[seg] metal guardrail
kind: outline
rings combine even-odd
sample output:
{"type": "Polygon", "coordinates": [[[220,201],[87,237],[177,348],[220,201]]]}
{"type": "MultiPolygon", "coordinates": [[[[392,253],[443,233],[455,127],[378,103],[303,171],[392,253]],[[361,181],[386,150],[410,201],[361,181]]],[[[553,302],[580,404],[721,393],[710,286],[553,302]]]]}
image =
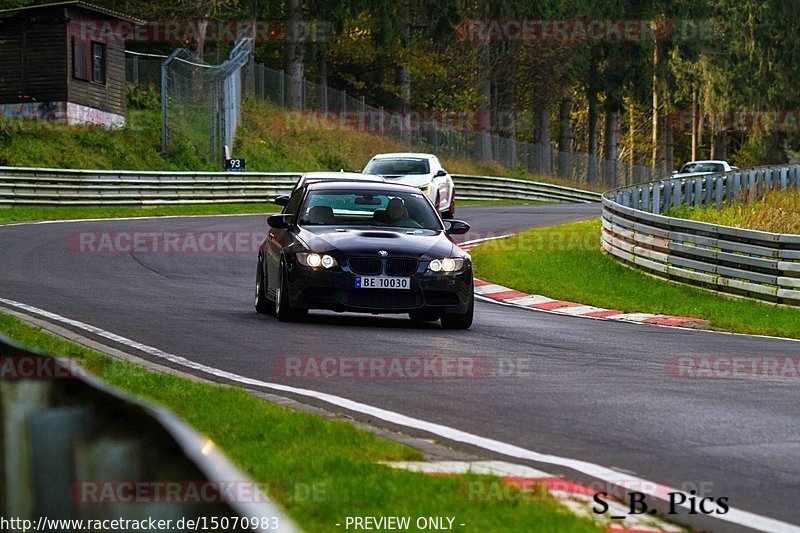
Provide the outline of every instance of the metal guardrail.
{"type": "Polygon", "coordinates": [[[457,199],[476,200],[508,200],[549,201],[575,203],[599,202],[601,197],[600,193],[546,183],[498,177],[463,175],[453,174],[452,176],[456,189],[457,199]]]}
{"type": "MultiPolygon", "coordinates": [[[[167,410],[142,402],[87,375],[73,362],[36,353],[0,336],[0,408],[2,415],[0,513],[7,519],[31,520],[36,525],[42,516],[52,520],[172,519],[173,527],[177,520],[220,520],[247,519],[252,528],[237,528],[260,531],[300,531],[278,507],[208,440],[167,410]],[[263,517],[275,517],[271,522],[262,522],[263,517]]],[[[42,526],[40,530],[60,530],[51,524],[42,526]]]]}
{"type": "Polygon", "coordinates": [[[800,235],[773,233],[719,225],[671,217],[661,214],[684,205],[718,207],[738,201],[754,201],[770,191],[800,188],[800,165],[766,167],[720,174],[674,179],[612,190],[603,195],[602,248],[624,262],[652,274],[720,291],[791,305],[800,305],[800,235]]]}
{"type": "MultiPolygon", "coordinates": [[[[301,173],[287,172],[254,172],[240,173],[206,172],[102,171],[15,167],[0,167],[0,205],[137,205],[162,204],[270,202],[276,196],[290,192],[301,173]]],[[[534,201],[587,202],[599,201],[601,196],[597,193],[545,183],[496,177],[453,175],[458,198],[487,200],[514,199],[534,201]]]]}

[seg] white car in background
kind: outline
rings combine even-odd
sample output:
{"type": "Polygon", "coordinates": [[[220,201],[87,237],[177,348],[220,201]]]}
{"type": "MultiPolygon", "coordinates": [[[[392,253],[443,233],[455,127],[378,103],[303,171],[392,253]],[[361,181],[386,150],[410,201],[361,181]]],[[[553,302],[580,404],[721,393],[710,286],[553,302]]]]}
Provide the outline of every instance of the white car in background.
{"type": "Polygon", "coordinates": [[[738,169],[730,165],[726,161],[720,160],[705,160],[701,161],[696,161],[688,162],[678,171],[673,171],[672,177],[687,177],[727,172],[738,169]]]}
{"type": "Polygon", "coordinates": [[[452,178],[443,167],[435,155],[422,153],[388,153],[375,155],[364,168],[363,173],[383,176],[389,182],[395,182],[416,187],[425,193],[440,213],[444,219],[452,219],[455,213],[454,186],[452,178]]]}

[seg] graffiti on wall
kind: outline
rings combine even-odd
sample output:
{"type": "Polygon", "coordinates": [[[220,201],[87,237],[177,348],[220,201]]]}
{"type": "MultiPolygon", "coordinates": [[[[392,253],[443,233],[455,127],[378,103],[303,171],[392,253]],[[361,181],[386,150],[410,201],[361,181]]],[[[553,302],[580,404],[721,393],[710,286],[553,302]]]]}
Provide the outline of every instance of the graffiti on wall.
{"type": "Polygon", "coordinates": [[[66,102],[27,102],[25,103],[20,103],[2,104],[2,116],[6,118],[27,119],[32,119],[50,122],[63,121],[66,117],[66,102]]]}
{"type": "Polygon", "coordinates": [[[49,123],[65,123],[69,125],[99,125],[112,128],[124,127],[125,121],[124,116],[69,102],[29,102],[21,103],[0,104],[0,117],[15,119],[26,119],[49,123]]]}

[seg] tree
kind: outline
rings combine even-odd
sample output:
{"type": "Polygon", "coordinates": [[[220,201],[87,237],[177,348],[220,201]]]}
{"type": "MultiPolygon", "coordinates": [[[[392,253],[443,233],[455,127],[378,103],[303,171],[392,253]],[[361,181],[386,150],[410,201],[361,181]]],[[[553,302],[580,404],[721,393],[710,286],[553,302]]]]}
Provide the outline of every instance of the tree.
{"type": "Polygon", "coordinates": [[[303,99],[304,53],[303,38],[304,34],[302,10],[302,0],[285,0],[286,18],[285,45],[286,77],[286,105],[291,109],[302,109],[304,105],[303,99]]]}

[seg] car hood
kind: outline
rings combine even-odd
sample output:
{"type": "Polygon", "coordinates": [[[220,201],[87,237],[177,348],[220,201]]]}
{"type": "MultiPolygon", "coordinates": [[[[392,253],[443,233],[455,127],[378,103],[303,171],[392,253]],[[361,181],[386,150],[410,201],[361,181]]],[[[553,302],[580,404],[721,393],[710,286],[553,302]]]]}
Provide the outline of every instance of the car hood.
{"type": "Polygon", "coordinates": [[[383,175],[389,183],[398,183],[418,187],[428,185],[431,181],[431,175],[429,174],[422,175],[416,174],[411,175],[404,175],[400,176],[396,175],[383,175]]]}
{"type": "Polygon", "coordinates": [[[446,257],[452,254],[454,246],[443,231],[419,230],[414,234],[408,234],[409,229],[401,228],[340,228],[343,232],[331,227],[303,227],[301,237],[311,250],[322,253],[337,250],[349,256],[358,254],[375,255],[381,250],[386,250],[390,256],[406,256],[415,257],[425,260],[446,257]]]}

